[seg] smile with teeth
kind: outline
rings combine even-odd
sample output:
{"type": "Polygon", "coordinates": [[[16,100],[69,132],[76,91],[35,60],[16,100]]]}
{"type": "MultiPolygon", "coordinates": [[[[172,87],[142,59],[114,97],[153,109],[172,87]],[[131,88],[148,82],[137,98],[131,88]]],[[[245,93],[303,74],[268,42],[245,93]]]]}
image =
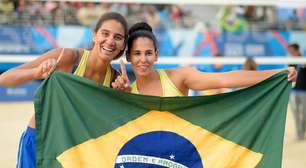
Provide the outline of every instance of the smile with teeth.
{"type": "Polygon", "coordinates": [[[108,52],[112,52],[116,49],[111,48],[103,47],[101,45],[101,49],[106,51],[108,52]]]}
{"type": "Polygon", "coordinates": [[[149,67],[146,65],[141,65],[137,66],[139,68],[137,69],[145,70],[149,67]]]}

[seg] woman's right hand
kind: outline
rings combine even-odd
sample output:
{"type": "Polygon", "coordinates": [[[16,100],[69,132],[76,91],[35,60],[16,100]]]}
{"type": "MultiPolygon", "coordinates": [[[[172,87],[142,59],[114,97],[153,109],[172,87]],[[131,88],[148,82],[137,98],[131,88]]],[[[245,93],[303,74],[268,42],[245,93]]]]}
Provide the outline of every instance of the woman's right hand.
{"type": "Polygon", "coordinates": [[[122,60],[120,60],[121,73],[122,73],[121,75],[117,76],[117,77],[113,83],[112,81],[112,85],[111,83],[113,89],[125,92],[131,92],[132,89],[131,88],[129,79],[127,73],[125,66],[122,60]]]}
{"type": "Polygon", "coordinates": [[[38,67],[34,68],[34,78],[38,80],[41,79],[43,79],[49,76],[56,68],[57,64],[57,60],[53,58],[49,58],[51,59],[48,59],[42,62],[38,67]]]}

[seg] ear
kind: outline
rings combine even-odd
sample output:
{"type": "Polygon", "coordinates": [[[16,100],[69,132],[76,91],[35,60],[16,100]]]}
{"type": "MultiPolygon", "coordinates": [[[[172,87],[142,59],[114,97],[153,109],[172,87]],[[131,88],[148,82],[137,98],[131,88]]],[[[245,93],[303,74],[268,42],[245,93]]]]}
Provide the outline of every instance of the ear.
{"type": "Polygon", "coordinates": [[[130,56],[126,51],[126,58],[127,62],[132,62],[130,60],[130,56]]]}
{"type": "Polygon", "coordinates": [[[156,56],[154,61],[157,62],[159,55],[159,51],[157,49],[155,52],[156,56]]]}
{"type": "Polygon", "coordinates": [[[93,32],[93,42],[96,42],[97,38],[97,34],[94,30],[93,32]]]}

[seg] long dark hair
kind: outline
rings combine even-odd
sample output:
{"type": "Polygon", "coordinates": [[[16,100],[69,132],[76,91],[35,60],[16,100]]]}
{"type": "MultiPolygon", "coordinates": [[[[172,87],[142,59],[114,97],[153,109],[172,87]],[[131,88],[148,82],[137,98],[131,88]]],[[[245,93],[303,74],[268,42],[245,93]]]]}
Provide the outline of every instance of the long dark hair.
{"type": "Polygon", "coordinates": [[[130,51],[132,47],[134,40],[138,39],[136,38],[145,37],[151,39],[153,42],[155,51],[159,51],[157,49],[157,41],[155,35],[153,33],[151,26],[144,22],[140,22],[135,24],[129,29],[128,35],[129,35],[127,42],[127,46],[126,57],[129,62],[130,58],[130,51]]]}
{"type": "MultiPolygon", "coordinates": [[[[128,35],[128,25],[126,19],[119,13],[113,12],[109,12],[107,13],[106,13],[101,16],[96,24],[95,28],[92,30],[96,33],[104,22],[110,20],[115,20],[117,21],[123,26],[124,30],[124,47],[126,44],[126,43],[128,35]]],[[[113,59],[119,59],[117,58],[121,57],[124,52],[125,47],[124,48],[121,52],[120,50],[119,54],[113,59]]],[[[91,48],[92,49],[94,45],[94,43],[93,41],[91,48]]]]}

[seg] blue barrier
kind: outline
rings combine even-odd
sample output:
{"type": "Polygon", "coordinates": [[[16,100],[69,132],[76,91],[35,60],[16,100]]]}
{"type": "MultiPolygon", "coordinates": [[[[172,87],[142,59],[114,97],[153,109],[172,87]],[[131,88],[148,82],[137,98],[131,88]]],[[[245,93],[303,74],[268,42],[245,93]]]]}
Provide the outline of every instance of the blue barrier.
{"type": "Polygon", "coordinates": [[[32,101],[36,90],[40,84],[42,82],[38,81],[33,81],[19,86],[13,87],[1,87],[0,85],[0,101],[4,102],[15,101],[32,101]]]}
{"type": "MultiPolygon", "coordinates": [[[[284,56],[287,54],[287,45],[292,42],[296,42],[301,44],[301,50],[304,56],[306,54],[306,44],[303,42],[306,37],[306,32],[300,31],[290,31],[286,32],[280,31],[254,32],[243,32],[239,33],[225,32],[200,32],[189,29],[158,29],[154,32],[157,38],[159,46],[158,46],[161,56],[210,56],[218,54],[228,56],[284,56]]],[[[76,48],[90,48],[92,36],[92,31],[89,27],[75,26],[39,27],[35,26],[31,27],[21,26],[0,26],[0,54],[41,54],[51,49],[59,47],[76,48]]]]}

